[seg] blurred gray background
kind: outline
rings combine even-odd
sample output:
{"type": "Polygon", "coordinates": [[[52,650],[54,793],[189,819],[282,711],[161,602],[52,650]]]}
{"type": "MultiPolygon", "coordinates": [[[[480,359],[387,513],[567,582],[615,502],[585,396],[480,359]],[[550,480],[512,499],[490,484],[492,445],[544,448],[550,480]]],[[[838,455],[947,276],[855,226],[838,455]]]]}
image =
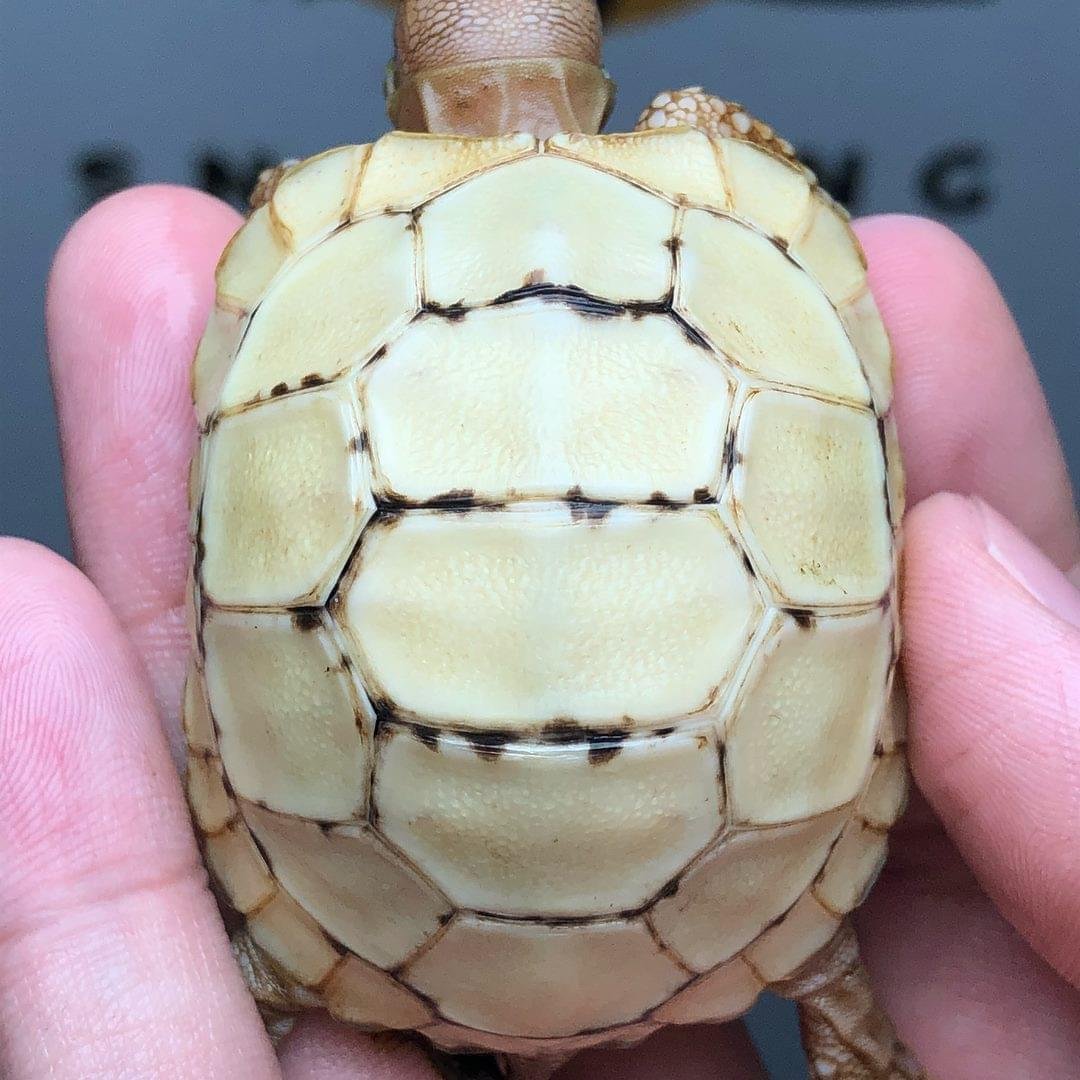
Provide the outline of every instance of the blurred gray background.
{"type": "MultiPolygon", "coordinates": [[[[1025,332],[1054,410],[1074,475],[1080,477],[1080,257],[1076,254],[1080,225],[1080,3],[1068,0],[716,0],[694,4],[670,3],[655,19],[614,20],[604,56],[621,89],[611,127],[628,128],[653,92],[694,82],[742,102],[805,150],[826,183],[854,212],[903,211],[932,215],[961,232],[991,264],[1025,332]]],[[[198,184],[238,204],[263,165],[343,143],[371,140],[385,128],[380,82],[390,43],[390,9],[353,0],[183,0],[146,4],[98,0],[53,0],[35,5],[2,0],[0,32],[0,253],[0,323],[8,358],[0,404],[0,529],[69,551],[42,329],[43,288],[52,252],[73,218],[96,199],[127,184],[166,180],[198,184]]],[[[752,1016],[752,1030],[775,1080],[804,1077],[789,1010],[767,1001],[752,1016]]]]}

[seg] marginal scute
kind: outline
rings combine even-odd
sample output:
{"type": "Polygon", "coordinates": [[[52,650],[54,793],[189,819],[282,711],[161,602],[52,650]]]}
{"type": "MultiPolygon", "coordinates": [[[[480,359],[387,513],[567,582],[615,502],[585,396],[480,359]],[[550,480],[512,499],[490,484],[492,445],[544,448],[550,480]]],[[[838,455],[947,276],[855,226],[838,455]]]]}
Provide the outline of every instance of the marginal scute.
{"type": "Polygon", "coordinates": [[[879,758],[868,786],[858,805],[858,812],[863,819],[880,830],[888,829],[900,818],[906,806],[909,786],[908,771],[904,755],[894,752],[879,758]]]}
{"type": "Polygon", "coordinates": [[[837,313],[814,280],[777,248],[771,240],[735,219],[701,210],[686,211],[679,254],[680,270],[675,306],[700,328],[725,356],[752,375],[861,404],[869,402],[869,392],[858,359],[837,313]]]}
{"type": "Polygon", "coordinates": [[[353,218],[378,209],[410,210],[470,176],[521,156],[535,152],[536,140],[530,135],[523,133],[493,138],[475,138],[394,131],[385,135],[374,144],[352,209],[353,218]]]}
{"type": "Polygon", "coordinates": [[[721,823],[717,747],[711,734],[690,732],[655,738],[562,745],[472,744],[462,739],[442,737],[436,754],[407,731],[394,732],[381,752],[374,797],[380,829],[443,888],[457,905],[505,915],[575,917],[611,914],[644,906],[717,832],[721,823]]]}
{"type": "Polygon", "coordinates": [[[310,158],[289,169],[276,187],[271,205],[271,212],[278,225],[290,237],[293,250],[300,250],[340,225],[349,217],[358,180],[370,147],[358,145],[349,145],[332,149],[310,158]]]}
{"type": "Polygon", "coordinates": [[[811,211],[811,188],[804,173],[792,162],[742,139],[728,138],[718,140],[732,201],[731,210],[766,234],[787,241],[798,231],[811,211]]]}
{"type": "Polygon", "coordinates": [[[434,1015],[428,1005],[414,993],[380,969],[351,955],[340,963],[320,989],[321,997],[331,1015],[340,1020],[369,1029],[405,1030],[418,1028],[432,1022],[434,1015]]]}
{"type": "Polygon", "coordinates": [[[324,602],[370,510],[363,507],[372,500],[361,460],[347,451],[351,441],[360,434],[354,409],[342,393],[329,389],[286,398],[221,420],[209,436],[206,486],[203,500],[201,537],[205,552],[201,567],[202,586],[209,600],[224,605],[313,605],[324,602]]]}
{"type": "Polygon", "coordinates": [[[220,729],[220,752],[235,792],[281,811],[327,820],[344,820],[363,810],[365,774],[370,755],[358,725],[350,676],[339,669],[340,654],[326,630],[318,625],[299,631],[288,614],[209,611],[205,624],[206,674],[212,706],[220,729]]]}
{"type": "Polygon", "coordinates": [[[407,215],[384,215],[343,228],[302,255],[266,295],[255,312],[223,388],[219,405],[222,411],[311,384],[328,381],[366,362],[382,344],[410,320],[418,307],[415,278],[413,235],[407,215]]]}
{"type": "Polygon", "coordinates": [[[501,1034],[542,1038],[566,1036],[635,1020],[687,982],[689,976],[661,951],[641,921],[547,927],[539,924],[502,922],[464,914],[451,925],[443,937],[402,972],[402,979],[434,1000],[443,1016],[452,1021],[501,1034]]]}
{"type": "Polygon", "coordinates": [[[891,519],[895,529],[900,527],[906,510],[906,482],[897,427],[894,416],[890,414],[882,421],[887,466],[887,480],[891,519]]]}
{"type": "Polygon", "coordinates": [[[532,156],[484,175],[430,202],[420,219],[426,300],[442,306],[483,304],[534,280],[575,287],[614,302],[661,300],[671,289],[672,257],[666,243],[673,236],[675,211],[669,203],[585,164],[552,155],[532,156]]]}
{"type": "Polygon", "coordinates": [[[185,682],[184,699],[182,712],[184,733],[189,749],[196,752],[217,753],[217,740],[206,699],[204,683],[201,674],[194,664],[192,664],[185,682]]]}
{"type": "Polygon", "coordinates": [[[733,958],[759,935],[768,924],[785,912],[814,881],[844,823],[845,815],[833,813],[806,823],[776,829],[740,832],[728,838],[695,863],[679,882],[674,894],[660,900],[649,916],[662,940],[694,970],[705,972],[733,958]]]}
{"type": "Polygon", "coordinates": [[[833,303],[839,306],[861,293],[866,284],[866,262],[860,244],[849,226],[847,214],[818,188],[807,230],[791,243],[791,253],[815,278],[833,303]]]}
{"type": "Polygon", "coordinates": [[[884,415],[890,408],[893,397],[893,369],[891,344],[881,316],[872,293],[867,288],[854,299],[841,306],[838,310],[851,341],[860,359],[869,384],[875,409],[879,415],[884,415]]]}
{"type": "Polygon", "coordinates": [[[452,912],[448,903],[371,832],[365,825],[350,825],[324,829],[314,822],[275,813],[245,801],[241,803],[242,814],[266,853],[276,877],[289,893],[335,938],[364,959],[385,968],[395,967],[433,935],[452,912]]]}
{"type": "Polygon", "coordinates": [[[551,302],[527,300],[471,312],[462,322],[430,317],[412,326],[365,375],[364,401],[379,494],[423,503],[452,490],[469,490],[476,498],[500,501],[511,491],[524,498],[560,498],[573,489],[583,499],[647,501],[658,493],[671,502],[691,502],[699,489],[714,490],[718,485],[731,388],[722,367],[664,315],[594,317],[551,302]]]}
{"type": "Polygon", "coordinates": [[[862,903],[884,865],[887,852],[887,838],[883,833],[866,827],[857,819],[853,819],[847,826],[837,842],[813,890],[814,898],[830,911],[841,915],[849,912],[862,903]]]}
{"type": "Polygon", "coordinates": [[[233,237],[222,256],[216,271],[217,301],[220,306],[247,312],[253,311],[272,280],[290,256],[288,238],[276,228],[268,208],[264,206],[254,213],[233,237]]]}
{"type": "Polygon", "coordinates": [[[421,1033],[438,1047],[453,1053],[488,1052],[512,1055],[533,1059],[547,1055],[562,1057],[602,1045],[632,1047],[658,1030],[659,1024],[647,1022],[619,1025],[591,1033],[561,1038],[555,1043],[540,1039],[502,1035],[441,1021],[423,1028],[421,1033]]]}
{"type": "Polygon", "coordinates": [[[331,973],[340,958],[316,922],[290,897],[279,889],[273,899],[248,919],[248,927],[253,941],[287,972],[304,986],[317,986],[331,973]]]}
{"type": "Polygon", "coordinates": [[[757,620],[761,602],[744,570],[741,554],[715,514],[702,506],[675,513],[663,509],[616,507],[597,520],[551,505],[515,508],[500,514],[411,512],[391,527],[369,530],[360,549],[356,576],[343,583],[335,613],[354,645],[367,677],[395,705],[427,719],[475,729],[509,728],[537,733],[562,717],[597,726],[616,724],[629,730],[672,723],[709,705],[727,682],[757,620]]]}
{"type": "Polygon", "coordinates": [[[204,833],[212,834],[223,829],[237,810],[224,786],[221,762],[215,757],[189,753],[187,765],[186,785],[189,804],[196,823],[204,833]]]}
{"type": "Polygon", "coordinates": [[[889,586],[892,572],[892,539],[885,498],[885,465],[876,422],[870,413],[785,392],[765,391],[752,394],[741,416],[737,445],[740,463],[734,471],[733,498],[743,536],[770,569],[771,583],[784,604],[804,608],[869,604],[883,598],[889,586]]]}
{"type": "Polygon", "coordinates": [[[891,691],[886,700],[881,727],[878,734],[878,744],[884,754],[889,754],[901,750],[907,740],[908,702],[905,685],[897,670],[894,675],[891,691]]]}
{"type": "Polygon", "coordinates": [[[197,348],[192,371],[192,389],[197,421],[202,426],[217,406],[224,383],[249,322],[249,315],[216,306],[211,310],[204,333],[197,348]]]}
{"type": "Polygon", "coordinates": [[[563,133],[550,138],[546,144],[552,152],[571,156],[628,177],[670,198],[725,210],[727,203],[723,179],[713,144],[705,133],[689,128],[681,128],[598,135],[563,133]]]}
{"type": "Polygon", "coordinates": [[[684,1024],[717,1022],[735,1018],[750,1010],[764,986],[749,966],[739,957],[713,969],[684,988],[651,1014],[651,1019],[664,1023],[684,1024]]]}
{"type": "Polygon", "coordinates": [[[877,609],[863,615],[817,620],[810,630],[789,622],[763,649],[749,675],[744,696],[727,741],[728,792],[733,821],[763,824],[803,819],[849,803],[860,793],[870,770],[892,654],[891,625],[888,612],[877,609]]]}
{"type": "Polygon", "coordinates": [[[839,928],[841,918],[824,909],[808,891],[792,908],[782,920],[763,934],[746,952],[745,957],[757,973],[770,984],[788,976],[828,943],[839,928]]]}
{"type": "Polygon", "coordinates": [[[275,895],[276,885],[245,824],[238,817],[223,831],[203,839],[204,856],[209,870],[234,908],[242,914],[260,909],[275,895]]]}

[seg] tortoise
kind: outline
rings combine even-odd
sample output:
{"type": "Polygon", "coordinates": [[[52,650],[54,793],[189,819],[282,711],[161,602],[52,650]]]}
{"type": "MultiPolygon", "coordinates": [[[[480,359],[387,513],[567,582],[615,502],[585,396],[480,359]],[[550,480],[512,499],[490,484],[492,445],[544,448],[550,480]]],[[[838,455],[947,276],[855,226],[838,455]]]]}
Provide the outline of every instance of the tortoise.
{"type": "Polygon", "coordinates": [[[897,589],[903,479],[891,406],[891,351],[848,218],[769,125],[697,87],[657,95],[633,132],[601,135],[613,88],[599,61],[599,20],[592,0],[404,0],[387,88],[394,129],[371,145],[347,145],[270,171],[218,266],[216,302],[194,363],[194,399],[202,437],[191,469],[193,659],[185,697],[189,799],[211,877],[235,920],[234,952],[271,1027],[312,1008],[369,1030],[418,1033],[441,1059],[484,1053],[514,1076],[547,1076],[574,1051],[602,1044],[632,1045],[664,1025],[736,1018],[768,987],[797,1001],[814,1076],[880,1079],[923,1075],[872,998],[849,919],[880,869],[907,791],[897,589]]]}

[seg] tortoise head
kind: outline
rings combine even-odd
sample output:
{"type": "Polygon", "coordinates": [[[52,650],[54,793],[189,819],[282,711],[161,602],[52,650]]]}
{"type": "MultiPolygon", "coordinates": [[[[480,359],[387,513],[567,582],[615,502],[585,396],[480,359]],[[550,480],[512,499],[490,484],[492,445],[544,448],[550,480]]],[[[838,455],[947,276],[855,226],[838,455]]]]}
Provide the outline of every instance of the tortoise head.
{"type": "Polygon", "coordinates": [[[597,133],[610,112],[615,88],[600,64],[601,25],[596,0],[400,0],[395,31],[395,55],[388,70],[387,91],[389,118],[399,130],[490,136],[524,131],[543,138],[560,131],[597,133]]]}

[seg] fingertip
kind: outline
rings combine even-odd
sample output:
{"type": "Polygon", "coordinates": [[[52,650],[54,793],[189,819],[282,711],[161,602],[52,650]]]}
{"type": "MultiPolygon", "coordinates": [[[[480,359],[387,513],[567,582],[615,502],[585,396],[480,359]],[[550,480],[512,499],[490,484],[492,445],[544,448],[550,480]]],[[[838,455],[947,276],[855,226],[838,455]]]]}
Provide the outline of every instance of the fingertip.
{"type": "Polygon", "coordinates": [[[46,323],[73,537],[80,562],[137,643],[148,666],[163,715],[170,720],[176,714],[185,637],[182,613],[188,559],[186,473],[197,434],[189,380],[192,360],[214,296],[214,267],[241,218],[221,201],[189,188],[158,185],[131,189],[100,202],[75,223],[57,253],[49,282],[46,323]]]}
{"type": "Polygon", "coordinates": [[[1080,603],[1066,578],[1036,547],[984,502],[942,493],[917,506],[905,524],[904,665],[911,701],[910,750],[914,776],[968,863],[1004,913],[1036,949],[1068,979],[1080,981],[1080,896],[1075,887],[1080,865],[1075,846],[1075,794],[1080,788],[1080,733],[1071,714],[1080,696],[1080,603]]]}
{"type": "Polygon", "coordinates": [[[981,496],[1017,523],[1054,558],[1067,567],[1080,556],[1080,539],[1067,470],[1042,389],[1013,316],[985,263],[966,242],[945,226],[923,218],[893,215],[866,219],[855,226],[867,253],[871,287],[892,341],[895,366],[895,410],[912,505],[936,491],[948,490],[981,496]]]}
{"type": "Polygon", "coordinates": [[[194,245],[196,252],[206,245],[212,247],[222,236],[226,239],[238,228],[242,220],[241,216],[224,202],[198,190],[179,185],[165,184],[149,184],[126,189],[111,195],[94,204],[71,225],[57,249],[49,275],[48,296],[66,300],[63,290],[87,283],[84,275],[72,272],[83,268],[87,260],[97,260],[120,245],[137,242],[145,230],[165,219],[181,241],[194,245]]]}

